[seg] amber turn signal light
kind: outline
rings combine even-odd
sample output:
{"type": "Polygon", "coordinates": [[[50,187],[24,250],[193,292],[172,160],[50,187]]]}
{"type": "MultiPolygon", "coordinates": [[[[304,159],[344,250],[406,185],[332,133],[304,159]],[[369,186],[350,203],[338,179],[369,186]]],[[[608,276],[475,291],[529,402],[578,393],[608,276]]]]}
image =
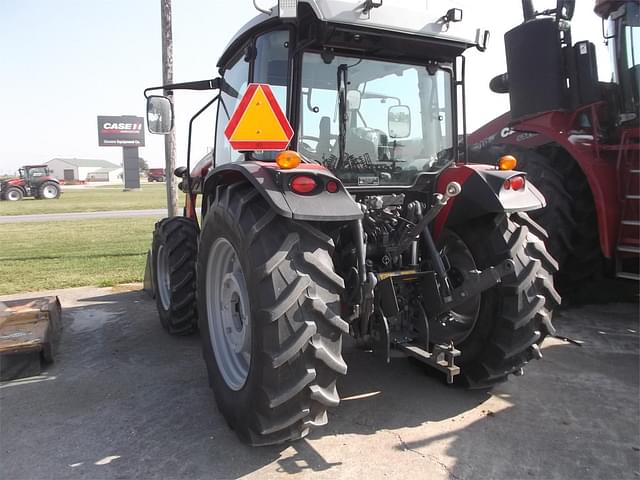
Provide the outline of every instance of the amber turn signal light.
{"type": "Polygon", "coordinates": [[[297,152],[290,150],[286,150],[277,154],[276,159],[276,164],[282,169],[292,169],[298,167],[301,162],[300,156],[297,152]]]}
{"type": "Polygon", "coordinates": [[[516,167],[517,163],[517,159],[514,156],[510,155],[503,155],[498,161],[498,166],[499,170],[503,170],[504,171],[508,170],[512,170],[516,167]]]}

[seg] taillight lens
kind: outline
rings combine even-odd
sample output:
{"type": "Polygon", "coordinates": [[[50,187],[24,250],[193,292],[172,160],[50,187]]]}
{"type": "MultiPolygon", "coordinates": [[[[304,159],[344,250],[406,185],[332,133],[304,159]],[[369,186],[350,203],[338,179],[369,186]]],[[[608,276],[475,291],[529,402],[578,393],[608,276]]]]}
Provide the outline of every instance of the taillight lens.
{"type": "Polygon", "coordinates": [[[523,176],[515,176],[505,181],[503,185],[503,188],[507,190],[511,189],[516,191],[519,190],[524,189],[525,185],[525,177],[523,176]]]}
{"type": "Polygon", "coordinates": [[[313,177],[305,175],[298,175],[293,178],[290,183],[290,187],[293,192],[300,194],[307,194],[312,192],[316,189],[318,185],[316,181],[313,177]]]}
{"type": "Polygon", "coordinates": [[[338,191],[339,187],[337,182],[333,180],[328,180],[325,186],[327,192],[331,193],[335,193],[338,191]]]}

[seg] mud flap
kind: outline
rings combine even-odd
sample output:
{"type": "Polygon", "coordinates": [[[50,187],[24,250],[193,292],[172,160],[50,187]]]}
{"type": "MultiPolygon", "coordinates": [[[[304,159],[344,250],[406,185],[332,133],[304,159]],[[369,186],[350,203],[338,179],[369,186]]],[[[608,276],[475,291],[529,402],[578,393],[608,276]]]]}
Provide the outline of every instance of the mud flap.
{"type": "Polygon", "coordinates": [[[143,284],[143,290],[149,294],[151,298],[155,298],[155,289],[153,276],[152,259],[152,253],[150,248],[147,253],[143,284]]]}

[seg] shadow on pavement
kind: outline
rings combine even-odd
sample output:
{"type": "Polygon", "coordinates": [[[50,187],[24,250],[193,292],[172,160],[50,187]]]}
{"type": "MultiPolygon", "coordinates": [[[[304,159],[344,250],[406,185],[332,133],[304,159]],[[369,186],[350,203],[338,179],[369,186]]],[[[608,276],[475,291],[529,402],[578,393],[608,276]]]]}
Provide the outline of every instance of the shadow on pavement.
{"type": "Polygon", "coordinates": [[[342,404],[330,413],[329,424],[302,441],[277,447],[249,448],[239,442],[218,411],[208,384],[198,336],[171,338],[161,329],[153,301],[139,290],[83,298],[64,309],[64,330],[57,360],[43,376],[0,385],[2,438],[2,460],[0,478],[234,478],[254,473],[257,478],[279,473],[298,474],[322,472],[334,477],[358,461],[358,471],[367,472],[367,462],[382,464],[391,473],[402,467],[395,458],[387,465],[371,451],[361,450],[357,457],[358,441],[384,433],[385,443],[379,446],[384,455],[404,452],[437,468],[445,477],[464,478],[574,477],[571,472],[581,473],[582,478],[611,473],[610,477],[624,478],[638,452],[632,449],[634,424],[627,419],[639,417],[633,388],[623,387],[630,382],[638,391],[638,341],[637,333],[618,333],[638,323],[626,305],[616,317],[618,323],[602,323],[601,316],[590,318],[585,309],[566,311],[559,322],[563,335],[586,339],[582,348],[556,340],[545,349],[545,361],[527,369],[527,376],[497,387],[492,394],[446,387],[440,377],[425,374],[424,368],[401,358],[386,366],[368,353],[349,348],[344,354],[350,370],[339,386],[342,404]],[[575,453],[575,458],[566,459],[566,452],[575,453]]]}

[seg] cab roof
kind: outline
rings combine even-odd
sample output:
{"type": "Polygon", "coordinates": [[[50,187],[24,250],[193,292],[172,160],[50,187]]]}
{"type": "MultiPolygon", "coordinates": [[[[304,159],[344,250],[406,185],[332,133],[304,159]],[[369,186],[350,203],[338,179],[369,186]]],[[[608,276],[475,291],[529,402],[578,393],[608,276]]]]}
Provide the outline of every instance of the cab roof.
{"type": "MultiPolygon", "coordinates": [[[[481,30],[472,27],[468,21],[454,22],[447,22],[443,20],[449,9],[459,4],[453,1],[426,2],[422,0],[385,0],[381,6],[363,12],[364,1],[360,0],[298,0],[298,19],[288,19],[286,23],[299,23],[303,20],[305,11],[311,11],[316,22],[347,28],[351,27],[357,31],[365,30],[372,34],[400,34],[416,40],[420,38],[455,44],[463,50],[476,44],[481,30]]],[[[237,49],[254,33],[278,25],[286,24],[278,15],[278,7],[274,5],[269,14],[261,13],[245,24],[230,41],[218,63],[218,67],[224,67],[227,61],[237,53],[237,49]]]]}

